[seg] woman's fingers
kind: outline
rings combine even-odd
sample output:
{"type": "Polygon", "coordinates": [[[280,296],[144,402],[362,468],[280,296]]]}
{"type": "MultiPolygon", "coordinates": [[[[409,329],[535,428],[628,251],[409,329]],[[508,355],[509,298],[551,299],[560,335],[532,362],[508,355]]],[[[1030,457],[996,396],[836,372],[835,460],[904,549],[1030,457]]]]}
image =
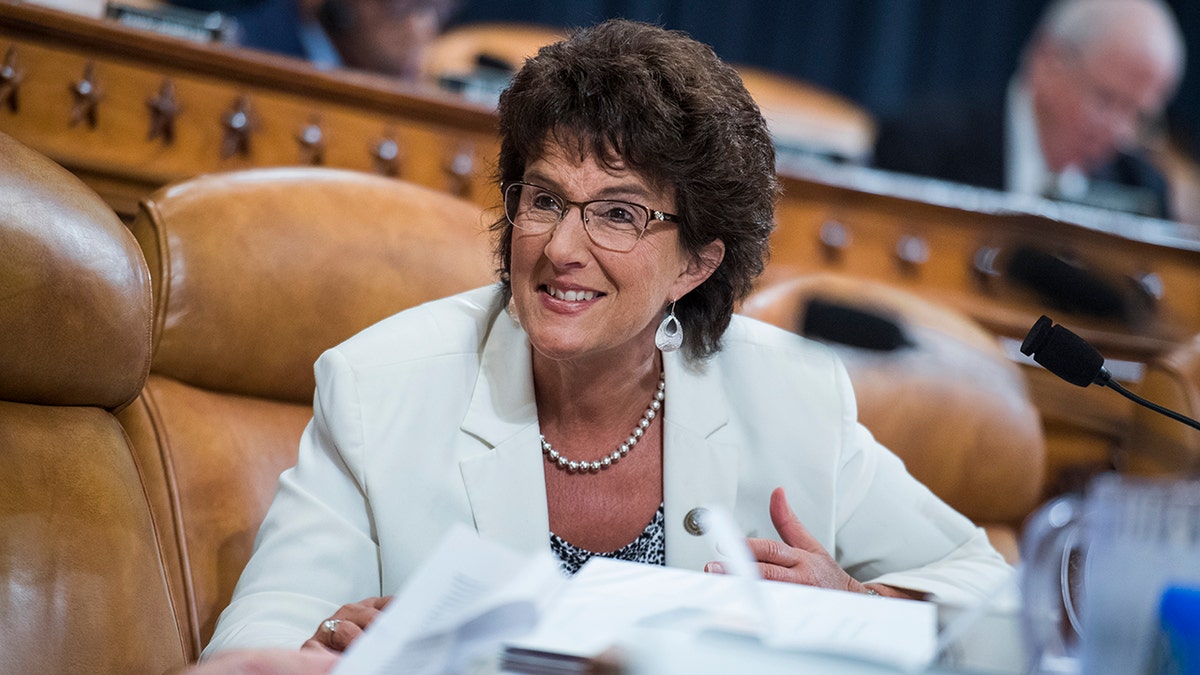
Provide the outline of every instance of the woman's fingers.
{"type": "MultiPolygon", "coordinates": [[[[782,488],[776,488],[771,494],[769,510],[771,519],[782,541],[760,538],[748,538],[746,542],[753,558],[758,562],[761,575],[764,579],[846,590],[851,590],[857,583],[841,567],[799,520],[790,508],[782,488]]],[[[711,564],[705,569],[719,572],[723,571],[723,566],[711,564]]]]}
{"type": "Polygon", "coordinates": [[[761,577],[766,580],[800,584],[807,585],[815,585],[811,576],[805,574],[808,570],[802,566],[782,566],[774,564],[764,563],[759,563],[759,568],[761,577]]]}
{"type": "MultiPolygon", "coordinates": [[[[353,620],[345,619],[331,619],[322,624],[328,635],[327,643],[330,648],[336,651],[345,651],[350,645],[355,640],[362,634],[365,628],[353,620]]],[[[368,619],[365,623],[369,623],[368,619]]]]}
{"type": "Polygon", "coordinates": [[[783,541],[789,545],[807,551],[814,552],[819,551],[824,552],[823,548],[791,510],[787,502],[786,496],[782,487],[778,487],[771,493],[769,511],[772,522],[783,541]]]}
{"type": "Polygon", "coordinates": [[[320,646],[335,652],[342,652],[354,642],[375,619],[391,600],[391,596],[367,598],[359,602],[342,606],[330,618],[323,621],[305,646],[320,646]]]}
{"type": "Polygon", "coordinates": [[[802,563],[805,552],[795,548],[777,540],[760,538],[750,538],[745,541],[755,562],[790,567],[802,563]]]}

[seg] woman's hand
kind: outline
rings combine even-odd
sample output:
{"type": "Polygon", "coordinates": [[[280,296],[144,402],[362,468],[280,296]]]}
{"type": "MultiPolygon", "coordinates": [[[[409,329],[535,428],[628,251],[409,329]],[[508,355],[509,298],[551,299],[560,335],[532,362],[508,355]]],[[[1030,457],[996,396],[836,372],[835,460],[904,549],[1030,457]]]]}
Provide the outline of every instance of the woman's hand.
{"type": "Polygon", "coordinates": [[[833,558],[811,534],[790,509],[783,488],[775,488],[770,497],[770,517],[783,542],[771,539],[753,538],[747,540],[752,556],[758,561],[763,579],[788,582],[862,593],[868,592],[867,588],[847,574],[833,558]]]}
{"type": "Polygon", "coordinates": [[[302,649],[316,649],[341,653],[356,639],[360,636],[367,627],[380,613],[390,601],[392,596],[368,598],[359,602],[345,605],[338,609],[331,617],[320,624],[313,636],[302,645],[302,649]]]}
{"type": "MultiPolygon", "coordinates": [[[[878,584],[869,587],[848,575],[833,558],[808,531],[788,506],[783,488],[775,488],[770,497],[770,517],[783,542],[770,539],[754,538],[746,539],[751,554],[758,563],[762,577],[767,580],[782,581],[847,591],[910,598],[915,596],[902,590],[878,584]]],[[[705,567],[705,571],[723,573],[723,565],[713,562],[705,567]]]]}

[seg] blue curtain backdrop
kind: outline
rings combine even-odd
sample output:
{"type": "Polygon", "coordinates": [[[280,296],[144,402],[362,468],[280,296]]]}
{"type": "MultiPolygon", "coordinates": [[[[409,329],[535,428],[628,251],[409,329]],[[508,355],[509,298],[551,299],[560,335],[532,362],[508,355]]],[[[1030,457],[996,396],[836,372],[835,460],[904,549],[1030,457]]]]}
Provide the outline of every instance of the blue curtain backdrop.
{"type": "MultiPolygon", "coordinates": [[[[1048,0],[757,0],[750,2],[731,0],[530,0],[519,1],[463,0],[454,23],[485,21],[523,21],[562,27],[589,25],[605,18],[618,17],[642,20],[685,31],[712,46],[726,61],[771,69],[811,81],[854,100],[878,116],[894,114],[908,101],[931,91],[958,88],[1001,88],[1016,67],[1022,45],[1048,0]]],[[[1200,0],[1170,0],[1184,30],[1191,64],[1170,113],[1183,131],[1195,134],[1200,128],[1200,0]]]]}

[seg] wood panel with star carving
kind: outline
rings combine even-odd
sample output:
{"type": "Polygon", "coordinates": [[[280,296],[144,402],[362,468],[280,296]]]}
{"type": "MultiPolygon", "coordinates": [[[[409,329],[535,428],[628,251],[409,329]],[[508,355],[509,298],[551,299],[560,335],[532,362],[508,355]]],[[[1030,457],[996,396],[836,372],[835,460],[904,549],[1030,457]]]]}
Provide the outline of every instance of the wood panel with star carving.
{"type": "Polygon", "coordinates": [[[321,72],[301,61],[252,51],[187,41],[41,7],[0,2],[0,130],[59,162],[85,180],[121,213],[130,214],[141,196],[172,180],[209,172],[264,166],[317,165],[347,168],[395,176],[490,205],[494,198],[488,186],[497,149],[494,113],[439,91],[358,72],[321,72]]]}

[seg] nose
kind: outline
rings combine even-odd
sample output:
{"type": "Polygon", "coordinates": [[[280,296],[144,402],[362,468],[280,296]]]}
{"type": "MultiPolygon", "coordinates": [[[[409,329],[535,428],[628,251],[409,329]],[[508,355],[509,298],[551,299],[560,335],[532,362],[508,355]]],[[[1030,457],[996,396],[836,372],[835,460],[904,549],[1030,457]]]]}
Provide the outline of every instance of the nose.
{"type": "Polygon", "coordinates": [[[1141,134],[1142,126],[1140,118],[1136,115],[1128,115],[1114,121],[1111,127],[1113,138],[1113,144],[1116,148],[1124,150],[1135,147],[1139,140],[1141,134]]]}
{"type": "Polygon", "coordinates": [[[1103,138],[1106,146],[1112,150],[1127,149],[1136,145],[1142,132],[1143,122],[1143,117],[1137,105],[1131,102],[1125,103],[1106,100],[1093,106],[1093,113],[1097,124],[1093,127],[1103,138]]]}
{"type": "Polygon", "coordinates": [[[589,236],[586,231],[583,211],[579,206],[569,205],[568,210],[560,221],[550,232],[550,237],[545,246],[545,255],[557,266],[562,267],[579,262],[589,249],[589,236]]]}

